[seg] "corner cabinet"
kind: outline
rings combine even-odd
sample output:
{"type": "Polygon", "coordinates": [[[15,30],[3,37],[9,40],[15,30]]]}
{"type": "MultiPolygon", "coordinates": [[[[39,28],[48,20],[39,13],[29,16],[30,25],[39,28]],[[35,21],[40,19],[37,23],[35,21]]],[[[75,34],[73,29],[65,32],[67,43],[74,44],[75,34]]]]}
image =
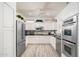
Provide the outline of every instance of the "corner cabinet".
{"type": "MultiPolygon", "coordinates": [[[[15,9],[10,6],[9,4],[5,3],[1,3],[0,6],[0,19],[1,17],[0,22],[1,25],[0,25],[2,28],[1,27],[0,31],[3,33],[1,34],[0,35],[2,35],[0,38],[0,47],[1,45],[0,52],[0,56],[5,57],[12,57],[16,56],[16,44],[15,46],[16,42],[15,34],[16,36],[15,31],[16,31],[15,28],[16,24],[15,26],[15,22],[16,18],[15,20],[16,13],[15,15],[15,9]],[[2,11],[2,12],[1,13],[1,11],[2,11]],[[2,43],[1,44],[1,42],[2,42],[2,43]]],[[[16,6],[15,7],[16,9],[16,6]]]]}

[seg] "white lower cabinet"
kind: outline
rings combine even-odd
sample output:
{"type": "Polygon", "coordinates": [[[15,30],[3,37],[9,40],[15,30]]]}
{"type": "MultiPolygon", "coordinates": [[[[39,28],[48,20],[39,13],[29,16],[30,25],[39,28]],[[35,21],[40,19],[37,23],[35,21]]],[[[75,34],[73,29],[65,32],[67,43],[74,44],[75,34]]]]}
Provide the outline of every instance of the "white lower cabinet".
{"type": "Polygon", "coordinates": [[[26,39],[27,39],[27,43],[31,43],[34,44],[32,43],[37,44],[43,44],[41,43],[45,44],[49,44],[50,43],[49,36],[27,36],[26,39]]]}
{"type": "Polygon", "coordinates": [[[56,49],[56,38],[52,36],[50,36],[49,40],[50,38],[50,42],[53,48],[56,49]]]}

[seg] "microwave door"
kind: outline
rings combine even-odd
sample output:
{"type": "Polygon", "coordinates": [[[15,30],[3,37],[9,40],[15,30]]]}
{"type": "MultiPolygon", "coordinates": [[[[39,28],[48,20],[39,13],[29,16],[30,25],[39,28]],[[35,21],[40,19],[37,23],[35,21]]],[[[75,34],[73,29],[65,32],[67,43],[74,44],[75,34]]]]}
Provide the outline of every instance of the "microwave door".
{"type": "Polygon", "coordinates": [[[68,29],[65,29],[64,31],[64,35],[68,36],[72,36],[72,30],[68,29]]]}
{"type": "Polygon", "coordinates": [[[73,25],[71,26],[65,26],[63,29],[63,39],[76,43],[77,40],[74,39],[77,39],[77,35],[73,35],[76,34],[76,30],[77,32],[76,28],[73,27],[73,25]]]}

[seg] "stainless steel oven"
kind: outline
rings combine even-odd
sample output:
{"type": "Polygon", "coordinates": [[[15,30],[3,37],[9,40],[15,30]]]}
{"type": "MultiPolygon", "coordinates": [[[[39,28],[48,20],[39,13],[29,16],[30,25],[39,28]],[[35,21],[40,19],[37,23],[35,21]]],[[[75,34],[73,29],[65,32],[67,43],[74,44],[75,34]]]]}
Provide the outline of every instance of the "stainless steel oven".
{"type": "Polygon", "coordinates": [[[64,21],[63,27],[62,38],[63,38],[62,43],[62,51],[66,56],[71,57],[76,57],[77,55],[77,47],[78,33],[78,16],[74,16],[64,21]]]}
{"type": "Polygon", "coordinates": [[[63,46],[63,50],[62,50],[64,54],[68,57],[76,57],[77,55],[77,45],[67,41],[63,40],[62,44],[63,42],[62,48],[63,46]]]}
{"type": "Polygon", "coordinates": [[[77,41],[77,31],[78,29],[77,30],[78,26],[77,18],[79,17],[75,16],[71,18],[65,21],[64,20],[63,29],[63,38],[69,41],[76,43],[77,41]]]}

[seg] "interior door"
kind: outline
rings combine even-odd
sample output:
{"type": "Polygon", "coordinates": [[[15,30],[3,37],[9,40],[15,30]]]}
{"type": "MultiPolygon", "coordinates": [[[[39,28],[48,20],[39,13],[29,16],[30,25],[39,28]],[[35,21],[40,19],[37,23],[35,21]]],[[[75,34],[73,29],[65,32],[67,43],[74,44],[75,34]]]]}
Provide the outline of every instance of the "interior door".
{"type": "MultiPolygon", "coordinates": [[[[4,42],[3,46],[4,50],[3,48],[4,52],[4,56],[9,57],[11,56],[15,56],[14,51],[14,26],[13,28],[14,22],[14,9],[12,9],[9,5],[5,4],[3,4],[3,38],[4,42]]],[[[15,44],[16,44],[16,43],[15,42],[15,44]]]]}
{"type": "Polygon", "coordinates": [[[0,56],[3,56],[3,33],[2,26],[3,18],[2,20],[3,12],[3,6],[2,5],[4,4],[0,3],[0,56]]]}

